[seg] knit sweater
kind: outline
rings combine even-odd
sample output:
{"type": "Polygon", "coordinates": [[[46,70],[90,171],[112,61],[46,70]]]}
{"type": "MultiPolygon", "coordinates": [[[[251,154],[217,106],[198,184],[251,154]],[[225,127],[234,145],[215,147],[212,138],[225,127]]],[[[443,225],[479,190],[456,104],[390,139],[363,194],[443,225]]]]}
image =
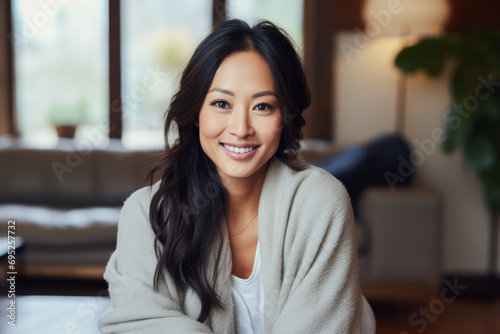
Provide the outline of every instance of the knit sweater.
{"type": "MultiPolygon", "coordinates": [[[[258,236],[262,254],[261,265],[264,294],[264,319],[265,333],[305,334],[310,333],[375,333],[375,321],[370,307],[360,292],[354,220],[349,197],[342,183],[323,169],[311,166],[302,171],[295,171],[275,157],[270,160],[259,201],[258,222],[258,236]]],[[[234,333],[231,291],[231,272],[232,264],[228,233],[226,227],[223,239],[215,243],[222,246],[222,253],[218,258],[215,246],[207,264],[209,271],[218,270],[218,280],[212,283],[219,297],[225,306],[224,310],[214,308],[203,324],[197,321],[201,305],[198,295],[189,287],[184,294],[177,288],[173,279],[165,272],[158,291],[153,290],[153,279],[157,261],[154,249],[154,235],[148,219],[151,197],[157,189],[156,185],[138,190],[126,200],[122,210],[118,227],[117,247],[109,261],[104,276],[109,285],[111,304],[99,321],[99,329],[105,333],[234,333]]]]}

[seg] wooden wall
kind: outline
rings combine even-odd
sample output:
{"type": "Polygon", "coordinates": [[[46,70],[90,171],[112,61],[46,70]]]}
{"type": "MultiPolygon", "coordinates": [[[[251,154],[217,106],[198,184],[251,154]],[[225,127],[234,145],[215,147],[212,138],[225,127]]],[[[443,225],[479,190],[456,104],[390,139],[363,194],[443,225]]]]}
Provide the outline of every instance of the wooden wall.
{"type": "Polygon", "coordinates": [[[478,28],[483,28],[500,30],[500,1],[496,0],[448,0],[451,6],[451,16],[446,28],[447,31],[452,32],[463,32],[478,28]]]}
{"type": "Polygon", "coordinates": [[[13,57],[12,48],[10,40],[12,29],[10,17],[11,7],[11,0],[0,1],[0,74],[0,136],[15,132],[14,120],[13,89],[13,57]]]}
{"type": "Polygon", "coordinates": [[[364,28],[361,13],[364,0],[305,0],[304,17],[305,63],[305,68],[307,73],[312,95],[312,103],[309,109],[305,112],[306,124],[304,131],[305,136],[313,138],[328,139],[334,139],[332,131],[332,122],[335,116],[333,108],[332,93],[334,88],[332,63],[333,55],[333,38],[338,30],[353,30],[355,27],[364,28]]]}

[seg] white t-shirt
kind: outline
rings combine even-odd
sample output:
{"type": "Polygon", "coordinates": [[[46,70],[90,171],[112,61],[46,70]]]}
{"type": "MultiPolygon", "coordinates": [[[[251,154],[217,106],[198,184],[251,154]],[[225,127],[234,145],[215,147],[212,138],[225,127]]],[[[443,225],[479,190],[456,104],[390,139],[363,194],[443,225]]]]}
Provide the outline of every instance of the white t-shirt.
{"type": "Polygon", "coordinates": [[[232,275],[232,296],[234,308],[234,322],[236,334],[259,334],[264,332],[264,296],[261,273],[260,248],[259,243],[257,243],[254,265],[250,278],[244,279],[232,275]]]}

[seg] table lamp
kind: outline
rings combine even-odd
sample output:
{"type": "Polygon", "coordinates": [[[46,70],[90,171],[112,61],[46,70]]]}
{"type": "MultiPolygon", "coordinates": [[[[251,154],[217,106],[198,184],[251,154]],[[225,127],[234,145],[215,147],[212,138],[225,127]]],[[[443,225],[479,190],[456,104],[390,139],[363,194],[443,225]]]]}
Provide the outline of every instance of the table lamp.
{"type": "MultiPolygon", "coordinates": [[[[450,7],[447,0],[366,0],[363,9],[362,17],[365,23],[365,32],[372,38],[388,36],[401,36],[403,47],[408,46],[411,40],[415,40],[416,37],[434,36],[442,33],[446,22],[450,14],[450,7]]],[[[396,105],[396,122],[395,127],[397,132],[403,135],[405,126],[406,96],[406,75],[399,71],[398,78],[396,105]]]]}

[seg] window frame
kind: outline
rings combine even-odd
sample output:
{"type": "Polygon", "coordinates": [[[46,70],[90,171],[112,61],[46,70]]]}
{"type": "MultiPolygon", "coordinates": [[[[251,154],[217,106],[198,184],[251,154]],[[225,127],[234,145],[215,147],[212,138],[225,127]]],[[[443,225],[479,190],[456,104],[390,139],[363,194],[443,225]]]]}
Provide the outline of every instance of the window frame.
{"type": "Polygon", "coordinates": [[[12,18],[12,0],[2,1],[0,6],[4,7],[0,11],[4,24],[1,30],[5,29],[5,34],[1,35],[8,37],[4,39],[4,50],[5,54],[1,58],[4,63],[3,65],[6,76],[5,81],[5,91],[1,92],[2,104],[0,107],[0,120],[3,125],[0,128],[0,135],[8,134],[7,135],[19,136],[16,118],[15,91],[15,83],[14,64],[15,66],[14,48],[12,42],[13,23],[12,18]]]}
{"type": "MultiPolygon", "coordinates": [[[[333,85],[332,81],[333,73],[331,64],[332,54],[332,34],[336,28],[328,14],[333,7],[338,7],[334,2],[321,0],[304,0],[304,46],[305,68],[308,78],[313,98],[311,106],[305,111],[306,125],[304,129],[305,137],[332,140],[332,119],[334,115],[331,94],[333,85]]],[[[121,95],[122,84],[121,61],[121,11],[120,0],[108,0],[109,10],[109,41],[108,46],[109,80],[109,138],[122,139],[123,125],[121,95]]],[[[7,120],[7,125],[0,129],[0,135],[6,133],[16,137],[20,136],[16,120],[15,81],[15,73],[14,69],[15,55],[14,47],[7,37],[4,41],[8,55],[4,65],[7,71],[6,110],[0,110],[0,120],[7,120]]],[[[226,18],[226,0],[212,0],[212,29],[226,18]]],[[[13,33],[12,0],[7,0],[3,2],[7,32],[13,33]]],[[[360,3],[363,0],[355,0],[360,3]]],[[[337,4],[342,2],[337,0],[337,4]]]]}

